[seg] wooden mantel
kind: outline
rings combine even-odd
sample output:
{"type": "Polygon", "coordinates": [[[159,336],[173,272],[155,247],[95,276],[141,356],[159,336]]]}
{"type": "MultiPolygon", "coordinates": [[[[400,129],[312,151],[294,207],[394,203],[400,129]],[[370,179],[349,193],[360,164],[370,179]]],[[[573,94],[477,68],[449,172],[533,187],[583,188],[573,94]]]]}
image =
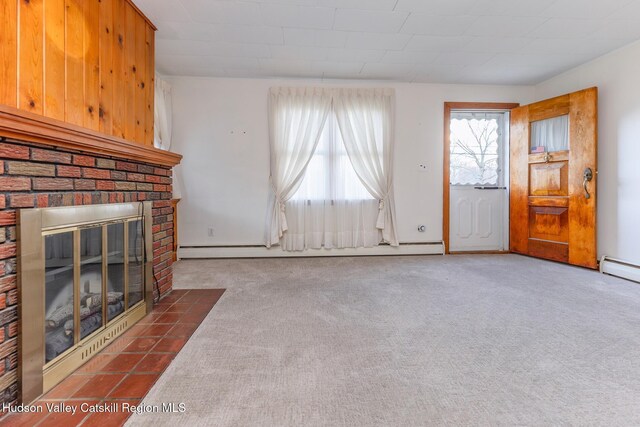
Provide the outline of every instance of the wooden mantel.
{"type": "Polygon", "coordinates": [[[101,133],[86,128],[0,104],[0,136],[17,140],[83,152],[92,154],[110,156],[118,158],[171,167],[177,165],[182,159],[181,155],[101,133]]]}

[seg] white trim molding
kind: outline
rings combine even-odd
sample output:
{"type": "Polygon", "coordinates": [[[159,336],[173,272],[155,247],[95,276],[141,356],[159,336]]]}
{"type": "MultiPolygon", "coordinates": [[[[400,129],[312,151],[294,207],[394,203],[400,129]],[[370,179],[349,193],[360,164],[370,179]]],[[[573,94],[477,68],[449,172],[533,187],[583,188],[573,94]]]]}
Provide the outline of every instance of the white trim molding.
{"type": "Polygon", "coordinates": [[[412,255],[444,255],[444,242],[426,242],[424,243],[402,243],[397,247],[386,245],[380,245],[375,247],[365,248],[321,249],[310,249],[303,251],[284,251],[278,246],[270,248],[263,246],[187,246],[178,248],[178,259],[225,258],[249,258],[294,257],[351,256],[412,255]]]}
{"type": "Polygon", "coordinates": [[[640,266],[629,262],[617,259],[607,256],[603,256],[600,261],[600,272],[603,273],[640,283],[640,266]]]}

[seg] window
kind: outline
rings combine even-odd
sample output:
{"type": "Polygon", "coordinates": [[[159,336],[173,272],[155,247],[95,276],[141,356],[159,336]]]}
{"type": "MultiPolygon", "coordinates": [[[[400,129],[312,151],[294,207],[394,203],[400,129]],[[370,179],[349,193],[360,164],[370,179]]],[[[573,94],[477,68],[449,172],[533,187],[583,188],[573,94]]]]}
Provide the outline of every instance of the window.
{"type": "Polygon", "coordinates": [[[531,122],[531,153],[544,152],[552,152],[569,150],[569,115],[563,115],[557,117],[531,122]]]}
{"type": "Polygon", "coordinates": [[[347,153],[337,122],[336,115],[332,112],[329,116],[322,132],[320,140],[306,171],[302,183],[291,200],[301,200],[316,201],[325,200],[329,201],[342,200],[368,200],[373,198],[358,178],[347,153]]]}
{"type": "Polygon", "coordinates": [[[296,88],[271,88],[269,92],[269,111],[271,168],[270,179],[272,189],[267,218],[266,247],[279,243],[283,250],[300,250],[320,248],[370,247],[385,241],[397,247],[393,190],[393,165],[394,95],[393,90],[380,88],[365,89],[300,87],[296,88]]]}
{"type": "Polygon", "coordinates": [[[504,181],[503,177],[504,137],[501,130],[507,113],[501,112],[471,112],[457,111],[452,112],[450,126],[450,184],[455,185],[473,185],[502,186],[504,181]]]}
{"type": "MultiPolygon", "coordinates": [[[[336,114],[332,109],[328,116],[315,151],[310,160],[299,188],[290,200],[285,203],[289,229],[282,239],[281,244],[284,250],[298,250],[314,248],[372,247],[381,241],[380,232],[376,227],[379,201],[368,192],[357,175],[348,154],[339,128],[336,114]]],[[[381,152],[374,153],[381,156],[381,152]]]]}

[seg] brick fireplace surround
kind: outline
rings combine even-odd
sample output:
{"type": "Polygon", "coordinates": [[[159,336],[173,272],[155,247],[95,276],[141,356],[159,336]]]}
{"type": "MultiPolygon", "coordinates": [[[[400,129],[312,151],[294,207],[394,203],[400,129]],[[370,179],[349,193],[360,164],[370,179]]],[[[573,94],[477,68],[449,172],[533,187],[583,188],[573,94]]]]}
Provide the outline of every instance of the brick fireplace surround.
{"type": "Polygon", "coordinates": [[[67,206],[144,201],[153,201],[153,268],[157,289],[154,284],[154,297],[158,288],[162,296],[172,290],[173,222],[171,167],[134,162],[119,158],[91,155],[0,138],[0,403],[16,403],[18,398],[18,343],[19,325],[17,308],[19,303],[16,272],[16,210],[23,208],[67,206]]]}

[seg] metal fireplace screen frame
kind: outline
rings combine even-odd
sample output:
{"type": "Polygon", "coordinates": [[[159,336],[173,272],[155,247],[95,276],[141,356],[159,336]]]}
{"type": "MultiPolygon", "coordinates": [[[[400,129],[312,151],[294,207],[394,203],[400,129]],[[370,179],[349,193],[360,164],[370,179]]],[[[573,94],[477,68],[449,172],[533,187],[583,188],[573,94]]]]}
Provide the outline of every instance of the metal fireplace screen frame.
{"type": "Polygon", "coordinates": [[[50,389],[78,368],[109,343],[111,339],[119,335],[151,311],[153,302],[152,269],[153,250],[152,245],[152,202],[139,202],[135,203],[109,204],[20,210],[18,221],[18,238],[19,252],[18,261],[21,332],[19,346],[21,382],[21,399],[23,403],[31,402],[50,389]],[[73,232],[74,345],[48,363],[45,356],[45,236],[65,232],[73,232]],[[128,227],[124,225],[124,305],[123,312],[109,321],[106,315],[107,283],[106,265],[108,261],[106,232],[108,225],[143,220],[143,245],[142,276],[143,290],[142,301],[128,307],[128,227]],[[89,227],[102,227],[102,325],[84,339],[80,339],[80,230],[89,227]]]}

